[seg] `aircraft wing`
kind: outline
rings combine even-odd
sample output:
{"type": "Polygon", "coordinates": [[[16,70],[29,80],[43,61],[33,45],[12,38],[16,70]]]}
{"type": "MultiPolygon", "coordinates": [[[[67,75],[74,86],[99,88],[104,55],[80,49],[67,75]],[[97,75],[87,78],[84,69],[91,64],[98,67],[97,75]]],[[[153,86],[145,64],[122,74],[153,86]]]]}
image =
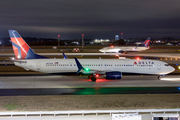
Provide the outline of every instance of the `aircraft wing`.
{"type": "Polygon", "coordinates": [[[85,74],[105,74],[105,71],[101,71],[87,68],[84,68],[78,60],[77,58],[74,58],[76,62],[78,69],[78,70],[76,74],[78,74],[80,71],[84,73],[85,74]]]}

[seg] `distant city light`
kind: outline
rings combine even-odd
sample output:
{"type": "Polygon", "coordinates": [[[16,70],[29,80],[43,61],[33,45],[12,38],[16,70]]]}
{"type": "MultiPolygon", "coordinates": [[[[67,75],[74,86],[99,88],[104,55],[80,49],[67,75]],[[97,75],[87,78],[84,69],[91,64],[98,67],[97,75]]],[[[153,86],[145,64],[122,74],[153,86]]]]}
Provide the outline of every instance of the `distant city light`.
{"type": "Polygon", "coordinates": [[[107,43],[111,41],[108,39],[96,39],[95,38],[94,43],[107,43]]]}
{"type": "Polygon", "coordinates": [[[119,35],[115,35],[115,40],[119,40],[119,35]]]}

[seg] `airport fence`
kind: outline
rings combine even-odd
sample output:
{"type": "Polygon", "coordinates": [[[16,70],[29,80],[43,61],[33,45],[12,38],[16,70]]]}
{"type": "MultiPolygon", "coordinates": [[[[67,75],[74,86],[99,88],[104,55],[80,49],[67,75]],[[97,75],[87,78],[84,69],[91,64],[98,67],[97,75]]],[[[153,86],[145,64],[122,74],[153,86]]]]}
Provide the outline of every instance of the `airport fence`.
{"type": "Polygon", "coordinates": [[[65,116],[69,117],[75,115],[86,116],[93,115],[97,116],[102,115],[106,115],[111,116],[113,114],[154,114],[158,113],[161,114],[174,113],[179,114],[180,110],[180,108],[178,109],[145,109],[129,110],[88,110],[72,111],[44,111],[28,112],[0,112],[0,117],[9,117],[22,116],[26,117],[31,116],[41,116],[39,117],[46,116],[51,116],[55,117],[60,116],[65,116]]]}

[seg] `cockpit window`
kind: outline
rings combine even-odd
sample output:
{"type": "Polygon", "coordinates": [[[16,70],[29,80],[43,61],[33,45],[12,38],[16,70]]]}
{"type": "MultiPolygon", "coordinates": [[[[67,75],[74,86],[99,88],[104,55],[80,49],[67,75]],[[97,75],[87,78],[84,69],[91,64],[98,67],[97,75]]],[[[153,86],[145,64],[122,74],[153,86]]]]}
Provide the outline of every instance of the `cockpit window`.
{"type": "Polygon", "coordinates": [[[164,64],[165,66],[169,66],[169,64],[164,64]]]}

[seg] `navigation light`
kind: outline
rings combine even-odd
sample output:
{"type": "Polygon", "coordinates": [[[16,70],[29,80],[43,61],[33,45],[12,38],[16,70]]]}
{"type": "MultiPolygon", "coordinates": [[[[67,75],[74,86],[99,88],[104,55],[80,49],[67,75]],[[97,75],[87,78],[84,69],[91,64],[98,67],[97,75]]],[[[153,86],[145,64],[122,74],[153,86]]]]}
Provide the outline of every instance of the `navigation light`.
{"type": "Polygon", "coordinates": [[[89,68],[85,68],[85,71],[89,71],[89,68]]]}

